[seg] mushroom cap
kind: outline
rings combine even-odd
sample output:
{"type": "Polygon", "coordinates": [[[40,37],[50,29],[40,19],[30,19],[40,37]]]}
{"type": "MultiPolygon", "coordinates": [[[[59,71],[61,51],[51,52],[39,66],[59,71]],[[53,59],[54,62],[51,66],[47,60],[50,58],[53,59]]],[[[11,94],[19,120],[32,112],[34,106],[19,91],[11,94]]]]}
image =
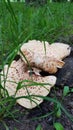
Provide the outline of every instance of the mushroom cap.
{"type": "Polygon", "coordinates": [[[50,49],[56,56],[55,58],[59,59],[63,59],[69,55],[70,55],[71,49],[71,48],[68,44],[60,43],[56,42],[56,43],[51,44],[50,49]]]}
{"type": "Polygon", "coordinates": [[[20,58],[18,61],[14,61],[11,64],[9,68],[9,69],[8,69],[8,65],[6,65],[4,66],[4,71],[1,72],[1,84],[2,84],[2,86],[4,86],[4,79],[5,79],[5,77],[6,77],[5,87],[7,90],[10,96],[12,96],[15,95],[15,97],[20,97],[20,96],[28,96],[30,99],[27,98],[20,98],[20,99],[17,99],[17,103],[19,103],[22,106],[26,108],[31,109],[35,107],[38,105],[43,102],[43,99],[39,97],[35,97],[36,95],[40,95],[40,96],[47,96],[49,94],[51,87],[53,87],[55,84],[56,83],[56,77],[55,76],[46,76],[46,77],[43,77],[39,75],[33,74],[30,76],[28,72],[28,68],[27,68],[27,65],[20,58]],[[18,89],[17,93],[16,93],[16,95],[15,94],[17,87],[18,83],[20,83],[20,86],[19,87],[20,87],[20,89],[18,89]],[[7,74],[7,70],[8,70],[8,74],[7,74]],[[4,72],[4,75],[3,75],[3,72],[4,72]],[[6,74],[7,74],[7,77],[6,77],[6,74]],[[35,96],[32,96],[32,95],[35,95],[35,96]],[[43,83],[43,85],[41,83],[43,83]],[[34,84],[35,83],[35,84],[34,84]],[[30,100],[31,99],[31,100],[30,100]]]}
{"type": "MultiPolygon", "coordinates": [[[[57,72],[57,68],[62,68],[64,64],[65,63],[61,60],[70,54],[71,49],[69,45],[62,43],[55,43],[51,45],[50,46],[48,42],[43,43],[45,42],[35,41],[37,40],[33,40],[31,41],[27,42],[29,43],[25,43],[21,46],[21,50],[22,52],[26,57],[31,66],[33,66],[48,72],[51,73],[55,73],[57,72]]],[[[25,60],[21,54],[22,59],[25,61],[25,60]]]]}

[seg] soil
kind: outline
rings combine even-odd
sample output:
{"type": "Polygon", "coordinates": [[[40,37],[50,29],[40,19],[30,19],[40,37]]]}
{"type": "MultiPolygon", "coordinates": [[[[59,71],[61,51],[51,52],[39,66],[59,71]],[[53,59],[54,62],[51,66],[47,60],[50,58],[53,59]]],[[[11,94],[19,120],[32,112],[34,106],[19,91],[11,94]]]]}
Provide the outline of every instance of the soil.
{"type": "MultiPolygon", "coordinates": [[[[70,120],[69,119],[66,114],[62,111],[61,117],[58,117],[54,114],[49,115],[44,118],[38,119],[35,120],[34,118],[37,117],[39,117],[51,112],[55,109],[55,104],[53,102],[45,101],[40,105],[39,109],[38,107],[37,107],[31,110],[28,110],[22,107],[17,104],[16,103],[12,110],[17,110],[19,111],[15,113],[16,119],[18,121],[13,120],[13,119],[8,117],[8,118],[3,119],[9,128],[9,130],[36,130],[36,127],[40,124],[42,126],[42,130],[55,130],[53,126],[54,121],[55,122],[59,122],[64,126],[64,130],[73,130],[73,122],[70,120]],[[32,120],[33,118],[34,120],[32,120]]],[[[49,95],[47,96],[53,98],[57,98],[63,105],[66,110],[73,116],[73,93],[69,93],[66,97],[63,98],[63,88],[65,85],[69,85],[70,89],[71,88],[73,87],[73,68],[72,70],[73,64],[73,48],[72,46],[72,51],[70,56],[65,59],[66,64],[65,65],[62,69],[57,72],[59,73],[56,73],[56,75],[58,79],[54,89],[52,87],[52,89],[49,95]]],[[[3,124],[0,121],[0,130],[6,130],[3,124]]],[[[44,74],[47,75],[49,75],[45,72],[40,73],[44,76],[44,74]]],[[[19,57],[15,58],[18,59],[18,58],[19,57]]]]}
{"type": "Polygon", "coordinates": [[[59,71],[55,74],[57,77],[56,87],[57,86],[61,86],[62,87],[68,85],[66,86],[73,87],[73,47],[70,48],[72,48],[71,51],[70,55],[68,57],[64,59],[65,65],[61,68],[63,69],[57,70],[59,71]]]}
{"type": "MultiPolygon", "coordinates": [[[[16,119],[18,121],[13,120],[12,118],[8,118],[4,119],[5,122],[9,128],[9,130],[36,130],[36,128],[38,125],[39,123],[42,127],[42,130],[55,130],[53,126],[53,122],[59,122],[63,125],[65,130],[73,130],[73,122],[69,120],[69,119],[63,111],[60,118],[59,118],[54,115],[55,114],[51,115],[50,115],[44,118],[35,120],[31,120],[35,118],[35,117],[39,117],[48,113],[52,112],[53,109],[54,111],[54,103],[48,101],[44,101],[40,106],[40,108],[38,108],[38,107],[31,110],[28,110],[22,107],[17,104],[14,106],[13,110],[16,110],[17,108],[18,112],[14,115],[17,116],[16,119]]],[[[54,90],[52,88],[50,95],[47,96],[54,97],[56,94],[56,96],[62,103],[65,109],[72,115],[73,115],[73,94],[71,93],[67,96],[63,98],[65,99],[62,99],[62,88],[61,88],[54,90]]],[[[4,124],[0,123],[0,130],[6,130],[3,125],[4,124]]]]}

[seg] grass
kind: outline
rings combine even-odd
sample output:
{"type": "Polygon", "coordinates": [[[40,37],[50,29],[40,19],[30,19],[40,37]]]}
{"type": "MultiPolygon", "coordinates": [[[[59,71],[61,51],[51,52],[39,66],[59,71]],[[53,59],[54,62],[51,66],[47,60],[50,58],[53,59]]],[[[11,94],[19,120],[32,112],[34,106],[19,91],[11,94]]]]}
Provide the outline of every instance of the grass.
{"type": "Polygon", "coordinates": [[[14,15],[15,13],[17,24],[14,19],[13,13],[10,12],[12,11],[8,5],[7,8],[6,8],[4,4],[2,6],[0,2],[1,7],[0,8],[1,9],[0,16],[0,23],[2,23],[2,29],[3,39],[4,39],[6,43],[14,43],[18,41],[18,43],[22,43],[26,37],[30,34],[31,34],[29,38],[29,39],[33,39],[46,40],[50,42],[50,43],[56,40],[59,36],[63,35],[65,36],[71,34],[69,33],[73,33],[72,30],[72,26],[71,24],[73,20],[72,14],[73,8],[73,4],[69,3],[65,3],[57,4],[59,3],[54,4],[52,3],[46,6],[46,5],[43,7],[31,7],[27,6],[22,3],[12,3],[13,11],[14,9],[14,15]]]}
{"type": "MultiPolygon", "coordinates": [[[[0,3],[0,69],[3,69],[4,65],[7,63],[10,65],[16,54],[19,49],[19,47],[22,43],[27,41],[30,39],[35,39],[40,40],[47,41],[51,43],[57,40],[60,36],[66,37],[70,35],[73,35],[73,27],[72,23],[73,19],[73,4],[71,3],[50,3],[46,5],[42,6],[27,6],[23,4],[25,3],[13,3],[7,2],[9,3],[1,2],[0,3]]],[[[13,117],[13,119],[15,119],[14,114],[16,112],[12,111],[12,108],[16,101],[17,100],[9,96],[6,90],[2,86],[0,82],[0,101],[1,99],[0,106],[0,121],[4,120],[2,119],[8,117],[13,117]],[[5,94],[4,99],[1,95],[1,90],[4,91],[5,94]],[[6,110],[6,107],[7,104],[9,104],[7,108],[6,110]]],[[[61,104],[60,102],[55,99],[53,99],[46,97],[41,97],[39,98],[44,98],[44,100],[47,100],[56,104],[58,104],[59,108],[73,121],[73,118],[67,112],[61,104]]]]}

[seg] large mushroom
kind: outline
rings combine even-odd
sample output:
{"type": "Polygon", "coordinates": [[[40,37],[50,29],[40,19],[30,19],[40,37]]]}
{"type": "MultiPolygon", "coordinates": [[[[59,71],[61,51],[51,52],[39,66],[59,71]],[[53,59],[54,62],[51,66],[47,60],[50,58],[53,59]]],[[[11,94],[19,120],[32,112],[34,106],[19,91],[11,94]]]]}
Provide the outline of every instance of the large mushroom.
{"type": "Polygon", "coordinates": [[[8,92],[10,96],[14,96],[15,94],[15,97],[26,96],[24,97],[28,96],[28,98],[21,98],[17,100],[17,104],[18,103],[22,106],[26,108],[31,109],[35,107],[44,101],[43,100],[43,99],[39,97],[35,97],[37,96],[35,95],[46,96],[48,95],[51,88],[52,87],[55,85],[56,81],[56,77],[54,76],[47,76],[43,77],[39,75],[37,75],[34,73],[33,72],[30,76],[28,68],[25,62],[24,62],[20,59],[17,61],[13,61],[10,66],[9,68],[7,64],[6,66],[5,64],[4,69],[1,73],[1,82],[2,86],[5,86],[5,88],[8,92]],[[20,84],[18,91],[16,91],[19,83],[19,86],[20,84]],[[32,96],[33,95],[35,96],[32,96]]]}
{"type": "Polygon", "coordinates": [[[70,54],[71,48],[69,45],[62,43],[55,43],[51,45],[47,42],[42,42],[34,40],[30,41],[28,43],[24,43],[21,47],[21,51],[23,54],[23,55],[21,54],[20,54],[23,60],[25,61],[24,55],[25,57],[27,58],[30,65],[38,68],[44,71],[46,71],[50,73],[56,73],[58,68],[62,68],[65,62],[61,60],[63,59],[70,54]]]}
{"type": "Polygon", "coordinates": [[[31,109],[35,107],[41,103],[43,102],[43,98],[37,97],[40,96],[46,96],[49,94],[51,87],[53,87],[55,85],[56,81],[56,77],[52,75],[50,76],[48,76],[42,77],[39,72],[39,69],[46,71],[50,73],[56,73],[58,68],[62,68],[64,64],[64,60],[63,62],[62,59],[69,55],[71,50],[70,46],[66,44],[60,43],[55,43],[51,45],[50,46],[48,42],[42,42],[34,40],[32,40],[27,43],[23,44],[20,49],[21,50],[20,53],[21,58],[17,61],[14,60],[11,64],[10,67],[7,65],[4,66],[4,70],[2,70],[1,75],[1,83],[3,87],[7,90],[10,96],[21,97],[23,96],[23,98],[17,99],[17,101],[20,105],[25,107],[31,109]],[[31,68],[33,70],[28,70],[31,68]],[[27,64],[28,62],[28,66],[27,64]]]}

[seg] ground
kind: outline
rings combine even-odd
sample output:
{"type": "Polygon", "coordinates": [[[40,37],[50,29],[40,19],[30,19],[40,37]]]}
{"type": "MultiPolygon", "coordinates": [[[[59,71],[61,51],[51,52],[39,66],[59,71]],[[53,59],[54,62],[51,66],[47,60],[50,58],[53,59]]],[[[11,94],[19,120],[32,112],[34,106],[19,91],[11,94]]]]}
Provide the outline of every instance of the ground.
{"type": "MultiPolygon", "coordinates": [[[[12,120],[14,119],[7,118],[4,120],[8,126],[9,128],[9,130],[15,130],[13,129],[18,130],[36,130],[36,128],[38,125],[39,123],[42,127],[42,130],[54,130],[53,125],[54,120],[55,122],[59,122],[63,125],[65,130],[73,130],[73,122],[71,122],[67,116],[63,113],[62,114],[60,118],[58,118],[53,115],[48,116],[44,118],[36,120],[31,120],[32,118],[40,116],[51,112],[54,108],[54,104],[50,102],[46,101],[44,101],[40,106],[40,108],[35,108],[31,110],[27,110],[20,106],[16,104],[14,108],[15,109],[19,110],[18,114],[17,121],[12,120]]],[[[72,115],[73,115],[73,94],[69,94],[68,96],[63,99],[63,102],[62,104],[64,104],[65,109],[69,111],[68,112],[72,115]]],[[[59,89],[55,91],[56,95],[59,99],[60,100],[62,101],[61,98],[62,100],[62,90],[60,87],[59,89]]],[[[54,91],[52,88],[50,95],[47,96],[53,97],[54,95],[54,91]]],[[[0,130],[5,130],[4,125],[3,127],[2,123],[0,123],[0,130]]]]}

